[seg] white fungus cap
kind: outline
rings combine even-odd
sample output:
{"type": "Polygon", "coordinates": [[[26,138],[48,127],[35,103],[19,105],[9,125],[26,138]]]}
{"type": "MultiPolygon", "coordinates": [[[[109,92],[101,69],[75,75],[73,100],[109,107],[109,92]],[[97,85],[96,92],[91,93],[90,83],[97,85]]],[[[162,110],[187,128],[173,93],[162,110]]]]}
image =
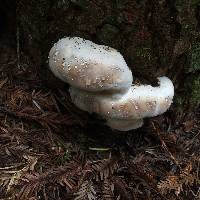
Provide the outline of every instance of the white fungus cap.
{"type": "Polygon", "coordinates": [[[153,87],[150,85],[135,85],[131,86],[133,79],[132,74],[121,54],[116,50],[107,46],[94,44],[93,42],[76,37],[72,38],[67,37],[58,41],[51,49],[49,55],[49,65],[51,70],[57,77],[71,85],[69,91],[73,103],[79,108],[90,113],[96,113],[100,115],[106,120],[109,127],[122,131],[126,131],[138,128],[143,125],[143,118],[157,116],[167,111],[171,105],[174,94],[174,86],[170,79],[166,77],[159,77],[159,86],[153,87]]]}
{"type": "Polygon", "coordinates": [[[125,61],[122,55],[116,50],[110,47],[96,44],[88,40],[77,37],[69,38],[71,37],[67,37],[60,40],[54,45],[50,51],[49,56],[49,64],[50,68],[55,75],[62,80],[77,88],[89,91],[117,90],[125,89],[130,87],[133,81],[132,74],[125,61]]]}

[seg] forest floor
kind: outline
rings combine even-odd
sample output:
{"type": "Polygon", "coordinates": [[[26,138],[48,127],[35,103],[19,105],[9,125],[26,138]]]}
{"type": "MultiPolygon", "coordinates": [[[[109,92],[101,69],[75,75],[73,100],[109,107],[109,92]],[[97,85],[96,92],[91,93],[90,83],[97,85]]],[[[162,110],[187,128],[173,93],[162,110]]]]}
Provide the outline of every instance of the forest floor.
{"type": "Polygon", "coordinates": [[[103,125],[103,121],[75,108],[71,102],[66,88],[54,90],[48,88],[38,76],[39,72],[33,66],[28,56],[23,54],[18,57],[13,47],[3,44],[0,65],[1,69],[0,84],[0,171],[1,199],[75,199],[120,199],[200,199],[200,179],[199,175],[200,159],[200,123],[197,119],[199,114],[191,118],[175,118],[176,114],[171,110],[164,115],[144,121],[145,125],[141,128],[127,133],[114,131],[103,125]]]}

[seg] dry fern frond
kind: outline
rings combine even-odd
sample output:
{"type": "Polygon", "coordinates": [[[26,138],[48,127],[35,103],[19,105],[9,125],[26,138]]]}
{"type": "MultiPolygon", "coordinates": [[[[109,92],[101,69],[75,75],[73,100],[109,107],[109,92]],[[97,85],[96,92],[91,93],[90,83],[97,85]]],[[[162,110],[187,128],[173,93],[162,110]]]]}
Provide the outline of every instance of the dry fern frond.
{"type": "Polygon", "coordinates": [[[166,180],[161,181],[158,185],[158,187],[160,190],[162,194],[164,194],[168,193],[172,191],[174,191],[177,196],[182,192],[183,192],[183,187],[186,186],[191,186],[195,185],[200,184],[200,180],[195,174],[191,172],[192,170],[192,165],[190,164],[185,167],[185,168],[181,170],[180,174],[176,176],[175,175],[171,175],[166,178],[166,180]]]}
{"type": "Polygon", "coordinates": [[[76,195],[75,200],[94,200],[98,199],[96,197],[96,191],[94,189],[93,184],[91,180],[89,181],[85,180],[87,181],[85,181],[81,184],[79,189],[78,192],[74,193],[75,197],[76,195]]]}
{"type": "Polygon", "coordinates": [[[114,200],[114,185],[109,179],[105,179],[103,183],[102,196],[101,200],[114,200]]]}
{"type": "Polygon", "coordinates": [[[31,171],[34,170],[34,166],[35,166],[37,162],[37,158],[29,155],[24,155],[24,157],[26,160],[26,165],[24,165],[22,169],[17,169],[17,166],[6,167],[1,169],[2,173],[0,181],[0,186],[4,187],[8,193],[9,192],[10,192],[13,186],[18,184],[18,183],[25,173],[29,170],[31,171]]]}
{"type": "Polygon", "coordinates": [[[114,185],[115,190],[119,196],[120,197],[122,197],[119,199],[127,199],[125,200],[133,199],[132,195],[129,193],[128,186],[124,179],[122,177],[114,176],[112,177],[112,181],[114,185]]]}
{"type": "Polygon", "coordinates": [[[166,180],[159,182],[158,187],[160,190],[162,194],[166,194],[172,191],[172,190],[175,191],[176,195],[178,195],[182,190],[182,186],[179,182],[179,180],[178,176],[168,176],[166,179],[166,180]]]}
{"type": "Polygon", "coordinates": [[[11,176],[7,174],[1,174],[0,184],[0,188],[6,188],[7,192],[9,190],[9,186],[11,181],[11,176]]]}
{"type": "Polygon", "coordinates": [[[96,180],[99,180],[99,177],[101,181],[102,180],[106,179],[115,172],[118,168],[118,163],[116,159],[114,158],[108,158],[110,159],[106,159],[95,161],[94,160],[91,164],[93,170],[96,176],[96,180]]]}
{"type": "Polygon", "coordinates": [[[34,174],[27,174],[23,177],[23,181],[26,182],[17,195],[16,193],[15,199],[23,200],[28,199],[28,198],[33,196],[37,196],[37,193],[40,192],[42,187],[45,187],[46,181],[46,179],[42,176],[37,173],[32,173],[34,174]]]}
{"type": "Polygon", "coordinates": [[[28,102],[29,100],[30,102],[30,98],[27,91],[22,88],[19,88],[15,90],[14,89],[13,93],[11,93],[9,104],[11,106],[17,107],[17,108],[22,106],[22,104],[27,104],[28,102]]]}
{"type": "Polygon", "coordinates": [[[36,196],[40,192],[47,186],[52,185],[59,184],[66,187],[68,191],[74,190],[72,189],[76,187],[76,181],[74,180],[74,176],[79,173],[81,169],[76,161],[73,161],[61,167],[54,168],[42,174],[36,173],[37,172],[32,173],[28,173],[28,171],[22,178],[21,176],[21,181],[19,186],[22,188],[16,195],[16,199],[20,199],[20,200],[24,199],[28,199],[29,197],[36,196]]]}
{"type": "Polygon", "coordinates": [[[65,186],[67,189],[72,190],[74,189],[76,185],[76,181],[75,181],[77,174],[79,174],[82,170],[81,166],[80,165],[77,161],[72,161],[71,163],[66,166],[55,169],[53,173],[54,173],[53,182],[56,182],[63,186],[65,186]]]}

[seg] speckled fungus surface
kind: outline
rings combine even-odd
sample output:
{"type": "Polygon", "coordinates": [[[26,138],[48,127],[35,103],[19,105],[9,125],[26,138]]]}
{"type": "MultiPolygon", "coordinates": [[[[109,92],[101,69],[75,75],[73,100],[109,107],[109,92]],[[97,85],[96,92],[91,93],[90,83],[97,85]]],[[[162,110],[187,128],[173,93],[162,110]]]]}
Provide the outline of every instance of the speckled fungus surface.
{"type": "Polygon", "coordinates": [[[159,87],[153,87],[149,85],[132,85],[133,80],[132,73],[128,67],[122,55],[116,50],[110,47],[102,45],[98,45],[88,40],[77,37],[70,38],[66,37],[54,44],[49,54],[49,64],[50,68],[55,75],[62,80],[70,84],[70,95],[73,103],[79,108],[90,113],[94,112],[102,116],[107,121],[107,125],[114,129],[125,131],[138,128],[143,125],[143,118],[157,116],[167,111],[171,104],[174,94],[174,88],[170,79],[166,77],[158,77],[159,87]]]}

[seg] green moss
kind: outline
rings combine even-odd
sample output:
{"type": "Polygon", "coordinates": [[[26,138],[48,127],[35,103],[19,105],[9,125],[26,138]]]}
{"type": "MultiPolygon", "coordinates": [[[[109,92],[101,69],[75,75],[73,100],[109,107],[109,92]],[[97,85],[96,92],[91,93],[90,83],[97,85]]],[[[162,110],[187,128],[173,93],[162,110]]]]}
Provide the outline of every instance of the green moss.
{"type": "Polygon", "coordinates": [[[156,66],[156,58],[154,54],[152,49],[149,44],[144,44],[146,45],[143,45],[136,47],[134,51],[132,52],[134,52],[133,57],[134,60],[138,60],[138,61],[140,64],[140,70],[144,71],[142,72],[148,72],[148,74],[150,73],[154,73],[154,66],[156,66]]]}
{"type": "Polygon", "coordinates": [[[87,5],[87,1],[85,0],[71,0],[71,1],[73,4],[82,8],[85,8],[87,5]]]}
{"type": "Polygon", "coordinates": [[[60,165],[58,166],[65,164],[66,162],[71,160],[72,156],[72,152],[69,150],[65,150],[65,151],[62,156],[61,154],[59,157],[56,157],[55,162],[55,164],[60,165]]]}
{"type": "Polygon", "coordinates": [[[136,56],[142,58],[140,59],[145,59],[147,61],[151,61],[152,59],[152,52],[151,48],[147,47],[138,47],[136,50],[136,56]]]}
{"type": "Polygon", "coordinates": [[[179,14],[178,15],[178,20],[182,26],[181,34],[182,36],[186,36],[192,39],[192,41],[194,37],[193,36],[195,28],[196,30],[197,21],[195,15],[195,10],[200,4],[200,0],[191,0],[190,2],[187,0],[177,0],[176,3],[176,9],[177,9],[179,14]]]}
{"type": "MultiPolygon", "coordinates": [[[[176,0],[176,6],[179,11],[184,7],[187,7],[189,3],[189,1],[187,0],[176,0]]],[[[191,6],[195,6],[200,5],[200,0],[191,0],[190,3],[191,6]]]]}
{"type": "Polygon", "coordinates": [[[200,76],[199,74],[197,75],[192,75],[187,78],[185,82],[185,96],[186,100],[190,105],[191,107],[196,108],[200,106],[200,76]]]}
{"type": "Polygon", "coordinates": [[[180,109],[183,104],[184,106],[185,100],[181,95],[177,95],[177,97],[175,94],[174,101],[175,102],[173,102],[179,110],[179,107],[180,109]]]}
{"type": "Polygon", "coordinates": [[[197,44],[193,45],[191,53],[191,64],[189,70],[189,72],[197,72],[195,71],[200,70],[200,43],[195,43],[197,44]]]}
{"type": "Polygon", "coordinates": [[[190,87],[191,89],[191,98],[190,96],[191,102],[192,104],[197,106],[197,108],[200,104],[200,76],[199,76],[195,78],[191,81],[190,87]]]}
{"type": "MultiPolygon", "coordinates": [[[[200,106],[200,75],[195,74],[197,75],[191,74],[193,75],[188,76],[188,79],[187,77],[183,86],[183,90],[181,91],[177,95],[175,92],[174,104],[176,108],[176,111],[180,112],[184,112],[184,108],[186,108],[186,110],[190,110],[194,111],[196,109],[200,106]]],[[[186,112],[185,114],[187,114],[186,112]]]]}
{"type": "Polygon", "coordinates": [[[101,42],[105,43],[110,44],[112,41],[116,36],[119,32],[118,28],[110,24],[105,24],[101,29],[99,33],[98,32],[98,37],[101,42]]]}
{"type": "Polygon", "coordinates": [[[52,0],[52,6],[56,7],[54,8],[64,9],[68,8],[70,3],[70,1],[68,0],[52,0]]]}

